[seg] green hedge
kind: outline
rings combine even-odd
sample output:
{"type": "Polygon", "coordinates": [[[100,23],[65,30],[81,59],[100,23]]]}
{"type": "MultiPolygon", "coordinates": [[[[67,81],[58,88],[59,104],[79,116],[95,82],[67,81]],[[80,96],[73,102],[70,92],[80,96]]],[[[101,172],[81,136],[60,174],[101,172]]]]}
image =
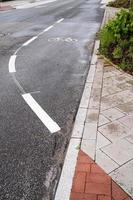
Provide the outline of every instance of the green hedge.
{"type": "Polygon", "coordinates": [[[119,66],[124,70],[130,72],[132,75],[133,73],[133,10],[130,9],[130,10],[123,9],[120,13],[118,13],[116,18],[112,20],[106,25],[103,28],[100,32],[100,39],[101,43],[100,48],[100,53],[104,55],[112,61],[119,66]]]}

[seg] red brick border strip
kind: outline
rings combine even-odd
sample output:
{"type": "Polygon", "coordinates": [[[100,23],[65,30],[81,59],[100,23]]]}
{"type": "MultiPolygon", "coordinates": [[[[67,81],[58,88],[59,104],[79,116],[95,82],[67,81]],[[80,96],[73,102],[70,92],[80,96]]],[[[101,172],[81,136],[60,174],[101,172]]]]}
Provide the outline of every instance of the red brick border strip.
{"type": "Polygon", "coordinates": [[[78,156],[78,158],[75,173],[73,180],[73,184],[72,187],[70,200],[131,200],[133,199],[113,181],[111,177],[104,172],[91,158],[82,151],[80,149],[78,156]]]}

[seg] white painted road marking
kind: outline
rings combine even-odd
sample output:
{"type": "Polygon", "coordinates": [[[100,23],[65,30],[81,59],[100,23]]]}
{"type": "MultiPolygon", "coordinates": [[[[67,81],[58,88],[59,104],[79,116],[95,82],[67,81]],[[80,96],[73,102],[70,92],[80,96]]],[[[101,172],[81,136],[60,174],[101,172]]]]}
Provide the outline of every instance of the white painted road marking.
{"type": "Polygon", "coordinates": [[[53,121],[50,117],[41,107],[34,99],[31,95],[30,93],[26,93],[28,94],[23,94],[22,96],[26,102],[33,111],[43,123],[51,133],[53,133],[61,130],[60,129],[60,128],[57,123],[53,121]]]}
{"type": "Polygon", "coordinates": [[[53,25],[50,26],[43,30],[43,33],[49,31],[52,27],[53,29],[53,25]]]}
{"type": "Polygon", "coordinates": [[[65,19],[63,18],[62,18],[55,23],[59,23],[63,21],[65,19]]]}
{"type": "Polygon", "coordinates": [[[10,57],[9,64],[9,73],[13,73],[16,72],[15,66],[15,62],[17,55],[13,55],[10,57]]]}
{"type": "Polygon", "coordinates": [[[36,36],[34,37],[33,37],[24,43],[22,46],[27,46],[28,45],[36,39],[37,39],[37,36],[36,36]]]}

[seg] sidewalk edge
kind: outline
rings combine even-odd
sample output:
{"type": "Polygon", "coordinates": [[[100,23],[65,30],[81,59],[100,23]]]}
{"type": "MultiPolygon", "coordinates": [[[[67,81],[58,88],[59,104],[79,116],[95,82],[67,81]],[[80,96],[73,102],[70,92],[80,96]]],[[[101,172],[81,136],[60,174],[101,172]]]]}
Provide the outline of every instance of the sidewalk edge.
{"type": "Polygon", "coordinates": [[[76,117],[72,134],[68,148],[65,159],[61,175],[56,192],[55,196],[55,200],[69,200],[71,192],[72,184],[73,179],[79,151],[81,143],[82,136],[83,134],[86,117],[90,98],[93,81],[94,78],[97,61],[97,59],[98,59],[96,54],[100,44],[100,42],[99,40],[95,40],[94,48],[90,65],[90,67],[86,81],[83,93],[78,110],[76,117]]]}

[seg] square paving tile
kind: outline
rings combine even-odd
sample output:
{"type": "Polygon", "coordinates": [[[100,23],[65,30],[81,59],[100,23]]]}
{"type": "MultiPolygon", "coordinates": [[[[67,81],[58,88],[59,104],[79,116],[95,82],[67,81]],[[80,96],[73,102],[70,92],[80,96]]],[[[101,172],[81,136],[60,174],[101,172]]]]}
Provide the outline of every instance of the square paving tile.
{"type": "Polygon", "coordinates": [[[112,160],[105,154],[100,150],[97,150],[96,153],[96,163],[99,164],[100,167],[102,167],[106,173],[109,173],[118,167],[120,166],[117,164],[112,160]]]}
{"type": "Polygon", "coordinates": [[[112,121],[113,121],[122,117],[126,115],[115,108],[111,108],[107,110],[105,110],[102,112],[101,113],[106,117],[112,121]]]}
{"type": "Polygon", "coordinates": [[[114,143],[102,148],[102,151],[106,153],[106,155],[107,155],[117,163],[120,165],[121,165],[125,163],[131,159],[133,158],[133,144],[129,143],[127,140],[123,139],[120,140],[114,143]]]}
{"type": "Polygon", "coordinates": [[[114,121],[114,122],[109,123],[100,127],[99,128],[98,130],[107,138],[111,141],[113,142],[119,139],[127,136],[131,134],[130,133],[131,130],[126,127],[119,122],[118,121],[114,121]]]}
{"type": "Polygon", "coordinates": [[[110,174],[113,179],[125,190],[126,190],[126,191],[133,199],[133,160],[131,160],[131,161],[122,166],[110,174]]]}

